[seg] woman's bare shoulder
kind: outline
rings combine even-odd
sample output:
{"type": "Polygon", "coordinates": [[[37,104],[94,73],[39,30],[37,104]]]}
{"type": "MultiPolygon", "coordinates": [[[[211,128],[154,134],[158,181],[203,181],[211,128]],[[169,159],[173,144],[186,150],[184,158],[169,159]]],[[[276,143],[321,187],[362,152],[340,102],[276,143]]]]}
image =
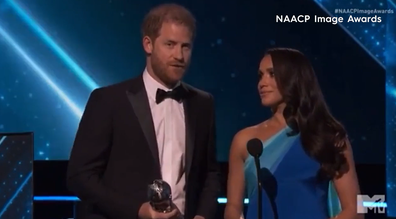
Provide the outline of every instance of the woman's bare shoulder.
{"type": "Polygon", "coordinates": [[[258,134],[261,129],[264,122],[258,124],[253,126],[247,127],[241,130],[236,133],[233,139],[232,147],[240,153],[244,155],[247,155],[247,151],[246,146],[247,142],[252,139],[258,137],[258,134]]]}

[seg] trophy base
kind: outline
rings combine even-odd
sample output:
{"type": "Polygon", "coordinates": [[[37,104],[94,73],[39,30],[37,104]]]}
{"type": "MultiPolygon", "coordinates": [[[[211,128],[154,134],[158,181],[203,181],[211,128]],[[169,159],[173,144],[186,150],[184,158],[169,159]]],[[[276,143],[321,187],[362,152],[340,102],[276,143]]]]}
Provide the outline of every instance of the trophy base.
{"type": "Polygon", "coordinates": [[[154,210],[158,212],[164,213],[168,213],[172,211],[173,210],[172,205],[172,201],[170,200],[164,200],[166,201],[158,202],[150,202],[151,205],[153,209],[154,210]]]}

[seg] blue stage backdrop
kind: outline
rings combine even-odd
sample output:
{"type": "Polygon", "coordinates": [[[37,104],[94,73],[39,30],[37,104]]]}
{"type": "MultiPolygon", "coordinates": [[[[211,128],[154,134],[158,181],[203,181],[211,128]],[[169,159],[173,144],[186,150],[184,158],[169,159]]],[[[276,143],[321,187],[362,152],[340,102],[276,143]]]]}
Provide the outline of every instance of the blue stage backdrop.
{"type": "MultiPolygon", "coordinates": [[[[267,0],[243,2],[235,0],[210,1],[206,0],[175,1],[191,9],[198,21],[198,34],[194,49],[192,65],[185,80],[197,87],[211,92],[216,98],[219,160],[226,161],[232,137],[240,129],[260,122],[269,116],[269,111],[261,108],[256,90],[258,64],[265,50],[274,46],[293,47],[303,51],[312,61],[316,70],[326,98],[334,115],[347,127],[358,163],[384,163],[385,151],[385,43],[395,46],[394,39],[387,38],[386,27],[387,15],[393,16],[395,5],[389,1],[319,1],[267,0]],[[306,23],[275,23],[275,15],[292,15],[298,10],[300,14],[324,16],[343,16],[346,20],[349,14],[336,14],[338,9],[348,9],[352,8],[386,10],[390,13],[374,14],[353,14],[357,16],[382,16],[382,23],[357,23],[321,24],[310,21],[306,23]]],[[[90,92],[95,88],[112,84],[139,75],[144,69],[144,56],[141,46],[140,25],[144,15],[152,6],[163,2],[156,0],[147,1],[77,0],[61,1],[39,0],[0,0],[0,132],[35,131],[35,160],[67,160],[81,115],[90,92]]],[[[388,96],[395,97],[394,91],[388,96]]],[[[394,98],[390,104],[394,107],[394,98]]]]}
{"type": "Polygon", "coordinates": [[[395,105],[396,97],[396,45],[394,39],[396,39],[396,16],[392,15],[388,15],[388,22],[387,29],[388,27],[387,35],[388,33],[387,42],[386,61],[387,65],[386,70],[386,138],[386,144],[387,188],[388,216],[396,217],[396,115],[396,103],[395,105]]]}
{"type": "Polygon", "coordinates": [[[2,134],[0,132],[0,164],[1,168],[0,175],[0,218],[6,219],[17,218],[32,219],[33,199],[33,179],[32,175],[33,169],[33,133],[24,133],[2,134]]]}

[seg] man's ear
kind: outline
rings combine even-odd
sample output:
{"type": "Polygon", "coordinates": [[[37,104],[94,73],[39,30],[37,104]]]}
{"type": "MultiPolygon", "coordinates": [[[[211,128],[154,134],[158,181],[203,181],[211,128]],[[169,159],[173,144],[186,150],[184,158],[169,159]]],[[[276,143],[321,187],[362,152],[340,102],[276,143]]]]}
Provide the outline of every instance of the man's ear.
{"type": "Polygon", "coordinates": [[[148,36],[144,36],[142,41],[144,50],[145,50],[146,54],[151,54],[153,50],[153,42],[148,36]]]}

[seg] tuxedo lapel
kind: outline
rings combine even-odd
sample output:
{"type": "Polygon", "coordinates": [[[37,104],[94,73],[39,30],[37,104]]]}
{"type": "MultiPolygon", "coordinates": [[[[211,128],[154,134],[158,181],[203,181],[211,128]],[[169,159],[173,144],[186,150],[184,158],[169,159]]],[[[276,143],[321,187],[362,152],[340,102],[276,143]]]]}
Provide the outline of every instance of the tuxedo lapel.
{"type": "Polygon", "coordinates": [[[185,84],[181,85],[184,86],[188,93],[187,97],[183,102],[184,111],[185,115],[186,139],[185,154],[186,152],[186,161],[185,159],[186,166],[185,170],[186,174],[186,179],[188,179],[192,163],[195,143],[195,139],[196,117],[197,116],[196,111],[197,107],[194,103],[194,101],[192,93],[189,89],[185,84]]]}
{"type": "Polygon", "coordinates": [[[147,93],[144,86],[143,78],[140,76],[132,81],[132,86],[127,92],[127,96],[137,118],[139,122],[148,144],[152,153],[154,159],[158,168],[160,168],[158,146],[152,116],[150,106],[148,100],[147,93]]]}

